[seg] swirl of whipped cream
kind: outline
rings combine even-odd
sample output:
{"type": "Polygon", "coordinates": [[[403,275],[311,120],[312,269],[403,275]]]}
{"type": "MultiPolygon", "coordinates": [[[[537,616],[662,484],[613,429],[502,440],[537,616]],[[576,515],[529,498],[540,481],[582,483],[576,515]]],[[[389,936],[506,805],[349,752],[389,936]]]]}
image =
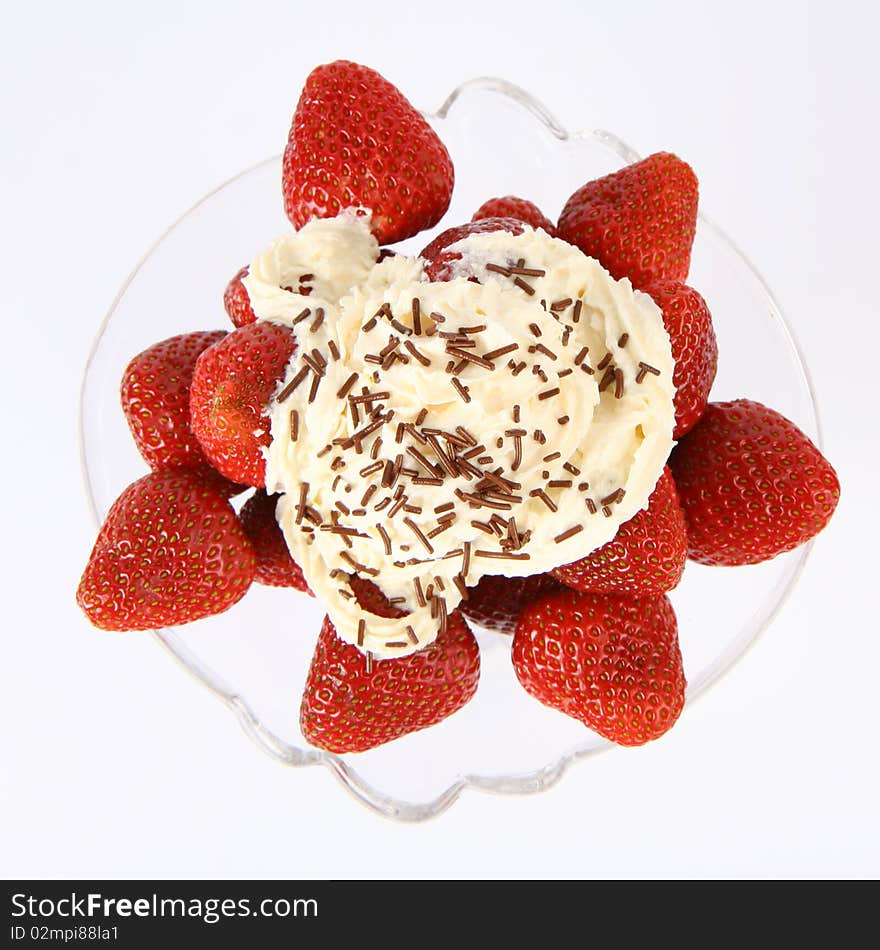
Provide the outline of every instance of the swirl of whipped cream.
{"type": "Polygon", "coordinates": [[[299,345],[270,408],[272,441],[267,455],[267,488],[282,493],[276,513],[289,547],[342,638],[376,657],[404,656],[434,641],[449,615],[484,574],[530,575],[579,559],[612,538],[621,524],[645,506],[671,450],[674,413],[671,348],[658,307],[626,281],[614,281],[598,263],[567,243],[530,228],[516,236],[501,232],[470,236],[449,249],[460,253],[454,280],[427,282],[419,260],[398,255],[377,263],[378,251],[365,218],[351,214],[308,224],[295,235],[282,238],[252,264],[245,283],[257,316],[294,325],[299,345]],[[406,616],[391,619],[363,611],[349,585],[354,574],[371,580],[406,616]],[[325,247],[332,231],[332,253],[312,252],[310,229],[319,229],[318,243],[325,247]],[[295,292],[304,273],[312,290],[307,296],[295,292]]]}

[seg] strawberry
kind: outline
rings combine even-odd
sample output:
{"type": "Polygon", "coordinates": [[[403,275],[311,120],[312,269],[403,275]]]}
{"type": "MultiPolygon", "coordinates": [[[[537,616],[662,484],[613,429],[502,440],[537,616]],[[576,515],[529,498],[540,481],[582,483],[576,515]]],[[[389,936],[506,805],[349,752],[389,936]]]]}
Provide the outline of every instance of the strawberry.
{"type": "Polygon", "coordinates": [[[510,578],[499,575],[483,576],[476,586],[468,590],[468,597],[460,606],[461,611],[469,621],[498,633],[513,635],[520,614],[524,607],[540,596],[564,589],[562,585],[548,573],[524,577],[510,578]]]}
{"type": "Polygon", "coordinates": [[[678,281],[661,280],[645,285],[644,290],[662,310],[664,325],[670,338],[674,363],[673,381],[675,386],[675,425],[673,436],[677,440],[693,427],[704,411],[717,370],[718,350],[711,315],[704,299],[697,291],[678,281]]]}
{"type": "Polygon", "coordinates": [[[100,531],[77,591],[77,601],[95,627],[107,630],[143,630],[183,624],[227,610],[243,596],[252,582],[255,568],[255,555],[228,501],[199,474],[182,469],[150,473],[126,488],[111,508],[100,531]]]}
{"type": "Polygon", "coordinates": [[[401,610],[398,606],[392,604],[382,590],[372,581],[357,574],[349,575],[349,587],[354,594],[360,607],[365,611],[386,618],[399,618],[406,615],[406,611],[401,610]]]}
{"type": "Polygon", "coordinates": [[[380,243],[398,242],[436,224],[449,206],[454,180],[453,166],[447,150],[425,119],[393,85],[372,69],[343,60],[317,67],[308,76],[294,115],[283,160],[282,184],[285,212],[297,229],[314,217],[335,217],[343,208],[358,207],[372,210],[372,231],[380,243]]]}
{"type": "Polygon", "coordinates": [[[205,331],[178,335],[155,344],[133,358],[124,372],[120,389],[122,408],[135,442],[143,458],[154,471],[180,467],[208,470],[210,465],[192,431],[189,413],[189,392],[196,360],[203,351],[226,336],[226,331],[205,331]]]}
{"type": "Polygon", "coordinates": [[[523,233],[523,223],[513,218],[493,218],[483,219],[447,229],[432,240],[423,250],[419,256],[427,262],[425,273],[429,280],[434,281],[450,280],[455,276],[453,263],[461,258],[460,254],[445,251],[447,247],[473,234],[487,233],[503,230],[515,235],[523,233]]]}
{"type": "Polygon", "coordinates": [[[242,282],[243,278],[248,275],[250,269],[246,266],[239,270],[227,285],[223,296],[224,308],[235,327],[240,327],[256,322],[256,317],[252,308],[249,296],[242,282]]]}
{"type": "Polygon", "coordinates": [[[556,237],[556,227],[540,210],[535,204],[527,200],[510,195],[502,197],[493,198],[483,203],[473,216],[471,221],[477,221],[493,217],[503,217],[512,218],[527,224],[534,228],[541,228],[552,237],[556,237]]]}
{"type": "Polygon", "coordinates": [[[446,630],[434,642],[418,652],[401,658],[378,660],[368,673],[367,658],[358,649],[339,638],[329,618],[325,618],[310,668],[301,705],[300,724],[303,735],[311,745],[336,753],[361,752],[438,723],[460,709],[472,698],[478,685],[480,668],[479,651],[475,638],[458,613],[449,616],[446,630]]]}
{"type": "Polygon", "coordinates": [[[584,185],[569,198],[558,220],[558,236],[577,246],[586,254],[599,260],[616,279],[628,277],[637,288],[659,279],[686,280],[690,264],[691,249],[695,234],[698,198],[698,183],[692,169],[675,155],[661,152],[584,185]]]}
{"type": "Polygon", "coordinates": [[[277,497],[259,489],[243,505],[239,514],[239,521],[253,548],[256,559],[256,566],[254,580],[267,586],[290,587],[312,594],[301,569],[291,556],[282,531],[275,517],[277,497]]]}
{"type": "Polygon", "coordinates": [[[265,460],[262,449],[270,444],[269,421],[266,414],[268,404],[296,348],[295,335],[289,327],[268,322],[257,322],[237,329],[204,351],[197,361],[191,386],[190,407],[192,428],[208,458],[221,473],[236,481],[256,487],[265,487],[265,460]]]}
{"type": "Polygon", "coordinates": [[[567,591],[534,601],[523,611],[514,637],[512,655],[515,672],[522,686],[542,703],[579,720],[608,740],[624,746],[637,746],[657,738],[669,730],[679,716],[684,705],[686,685],[673,608],[666,597],[635,599],[599,594],[567,591]]]}
{"type": "Polygon", "coordinates": [[[686,519],[689,543],[689,558],[705,564],[732,566],[762,562],[804,544],[826,526],[839,500],[840,487],[835,471],[812,442],[789,419],[757,402],[743,399],[709,404],[700,420],[673,451],[670,461],[686,519]]]}
{"type": "Polygon", "coordinates": [[[688,553],[688,542],[684,517],[671,473],[665,468],[649,499],[647,507],[621,526],[613,539],[580,560],[553,570],[553,575],[568,586],[581,591],[642,597],[662,594],[675,588],[681,579],[688,553]]]}

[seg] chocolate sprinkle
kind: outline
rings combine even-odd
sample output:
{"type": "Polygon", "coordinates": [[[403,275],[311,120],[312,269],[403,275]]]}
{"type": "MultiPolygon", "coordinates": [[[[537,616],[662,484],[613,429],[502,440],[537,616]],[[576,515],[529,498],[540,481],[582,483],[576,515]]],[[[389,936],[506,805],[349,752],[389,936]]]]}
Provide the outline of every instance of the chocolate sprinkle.
{"type": "Polygon", "coordinates": [[[385,552],[386,555],[390,555],[392,551],[390,538],[385,528],[381,525],[377,525],[377,530],[382,539],[385,552]]]}
{"type": "Polygon", "coordinates": [[[301,524],[306,508],[306,503],[309,487],[308,483],[303,482],[300,486],[300,495],[297,507],[295,521],[296,524],[301,524]]]}
{"type": "Polygon", "coordinates": [[[511,271],[507,268],[497,264],[491,263],[487,263],[484,268],[488,271],[500,274],[503,276],[507,277],[511,276],[511,271]]]}
{"type": "Polygon", "coordinates": [[[458,379],[454,378],[451,381],[453,386],[459,394],[465,403],[471,403],[471,398],[467,388],[460,383],[458,379]]]}
{"type": "Polygon", "coordinates": [[[421,607],[426,607],[426,600],[422,588],[420,578],[416,577],[413,580],[413,585],[416,592],[417,600],[421,607]]]}
{"type": "Polygon", "coordinates": [[[558,544],[581,532],[584,529],[581,523],[570,528],[558,535],[554,537],[554,542],[558,544]]]}
{"type": "Polygon", "coordinates": [[[508,353],[513,352],[519,348],[519,344],[515,343],[509,344],[483,354],[483,358],[487,360],[494,360],[508,353]]]}
{"type": "Polygon", "coordinates": [[[353,372],[337,392],[337,398],[345,398],[355,384],[359,376],[358,372],[353,372]]]}
{"type": "Polygon", "coordinates": [[[289,383],[282,389],[277,398],[277,402],[283,402],[294,392],[305,378],[309,371],[309,367],[304,365],[289,383]]]}
{"type": "Polygon", "coordinates": [[[307,364],[317,376],[322,377],[325,375],[326,362],[323,363],[315,358],[312,354],[303,353],[302,358],[303,362],[307,364]]]}
{"type": "Polygon", "coordinates": [[[404,522],[412,531],[425,548],[429,554],[434,552],[434,549],[427,537],[424,534],[416,523],[410,517],[404,517],[404,522]]]}
{"type": "Polygon", "coordinates": [[[521,265],[525,262],[520,262],[514,267],[509,268],[511,274],[532,277],[542,277],[546,275],[546,271],[541,269],[527,268],[521,265]]]}
{"type": "Polygon", "coordinates": [[[404,344],[405,348],[412,354],[415,359],[424,366],[431,366],[431,360],[419,351],[411,341],[407,340],[404,344]]]}
{"type": "Polygon", "coordinates": [[[317,393],[321,380],[321,376],[315,375],[313,378],[308,398],[308,403],[311,404],[316,397],[317,393]]]}
{"type": "Polygon", "coordinates": [[[558,507],[541,488],[536,488],[529,492],[530,497],[539,497],[552,512],[558,511],[558,507]]]}

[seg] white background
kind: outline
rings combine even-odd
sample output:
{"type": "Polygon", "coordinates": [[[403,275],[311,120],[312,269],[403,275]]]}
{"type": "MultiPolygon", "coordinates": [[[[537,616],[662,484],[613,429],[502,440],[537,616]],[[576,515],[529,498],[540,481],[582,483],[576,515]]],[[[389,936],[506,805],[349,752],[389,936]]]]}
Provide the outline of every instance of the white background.
{"type": "Polygon", "coordinates": [[[0,780],[0,873],[9,877],[411,877],[877,876],[880,865],[878,722],[880,633],[875,604],[877,551],[878,250],[877,7],[871,3],[542,3],[406,3],[175,3],[12,3],[0,39],[0,89],[3,97],[0,430],[3,463],[2,642],[3,765],[0,780]],[[76,460],[77,385],[93,334],[124,276],[164,227],[208,188],[280,149],[303,80],[313,65],[343,56],[376,66],[417,104],[432,108],[462,79],[490,73],[530,88],[569,127],[606,127],[644,153],[667,148],[685,156],[700,175],[702,205],[757,261],[800,338],[822,411],[826,453],[842,477],[843,499],[788,605],[752,651],[661,742],[641,750],[616,751],[581,764],[542,796],[502,798],[469,792],[443,818],[418,826],[394,825],[359,806],[324,770],[285,770],[248,742],[231,716],[146,637],[97,635],[78,614],[73,592],[94,538],[76,460]]]}

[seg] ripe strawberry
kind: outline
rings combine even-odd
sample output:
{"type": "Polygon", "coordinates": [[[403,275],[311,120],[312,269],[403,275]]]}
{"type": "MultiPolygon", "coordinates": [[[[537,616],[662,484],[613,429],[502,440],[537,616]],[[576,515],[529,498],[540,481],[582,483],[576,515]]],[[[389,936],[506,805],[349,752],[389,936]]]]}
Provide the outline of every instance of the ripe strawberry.
{"type": "Polygon", "coordinates": [[[265,413],[270,400],[296,347],[294,332],[288,327],[268,322],[258,322],[237,329],[204,351],[197,361],[191,386],[190,407],[192,428],[207,457],[220,472],[233,480],[256,487],[265,487],[265,459],[261,448],[270,444],[269,421],[265,413]]]}
{"type": "Polygon", "coordinates": [[[479,652],[475,637],[456,611],[450,615],[446,631],[425,649],[402,658],[378,660],[368,674],[365,655],[338,637],[329,618],[325,618],[312,661],[301,705],[300,722],[303,735],[311,745],[337,753],[361,752],[438,723],[465,705],[473,696],[478,684],[480,668],[479,652]]]}
{"type": "Polygon", "coordinates": [[[181,467],[208,470],[210,465],[191,429],[189,411],[189,392],[196,360],[203,351],[226,336],[225,331],[206,331],[178,335],[152,345],[132,359],[124,372],[120,389],[122,408],[137,447],[152,470],[160,470],[181,467]]]}
{"type": "Polygon", "coordinates": [[[670,461],[687,523],[690,558],[701,563],[717,565],[756,564],[793,549],[815,536],[828,522],[839,499],[840,487],[835,471],[811,441],[789,419],[757,402],[743,399],[709,404],[700,420],[673,451],[670,461]]]}
{"type": "Polygon", "coordinates": [[[239,513],[239,521],[253,548],[256,559],[255,581],[269,586],[290,587],[312,594],[301,569],[292,558],[275,516],[277,497],[259,489],[245,503],[239,513]]]}
{"type": "Polygon", "coordinates": [[[534,228],[540,228],[547,232],[551,237],[556,237],[556,227],[540,210],[535,204],[530,201],[510,195],[502,197],[493,198],[483,203],[473,216],[471,221],[477,221],[492,217],[505,217],[512,218],[527,224],[534,228]]]}
{"type": "Polygon", "coordinates": [[[647,507],[621,526],[613,539],[580,560],[553,570],[553,575],[568,586],[581,591],[642,597],[662,594],[675,588],[681,580],[688,553],[688,541],[684,516],[670,470],[665,468],[652,493],[647,507]]]}
{"type": "Polygon", "coordinates": [[[225,310],[235,327],[241,327],[256,322],[256,317],[252,308],[249,296],[242,282],[243,278],[248,275],[250,269],[246,266],[239,270],[229,282],[225,290],[223,298],[225,310]]]}
{"type": "Polygon", "coordinates": [[[398,606],[392,604],[382,590],[372,581],[357,574],[349,576],[349,585],[357,600],[360,607],[365,611],[386,618],[399,618],[406,615],[406,611],[401,610],[398,606]]]}
{"type": "Polygon", "coordinates": [[[684,705],[686,685],[673,608],[666,597],[637,599],[573,591],[568,591],[536,600],[523,611],[513,642],[513,665],[522,686],[542,703],[579,720],[610,741],[626,746],[641,745],[666,733],[676,721],[684,705]]]}
{"type": "Polygon", "coordinates": [[[372,69],[343,60],[317,67],[308,76],[294,115],[283,160],[282,188],[286,215],[298,229],[313,217],[333,217],[347,207],[361,207],[373,210],[372,230],[380,244],[398,242],[436,224],[448,208],[454,181],[453,166],[447,150],[425,119],[393,85],[372,69]]]}
{"type": "Polygon", "coordinates": [[[697,291],[678,281],[660,280],[646,285],[644,289],[662,310],[664,325],[670,337],[674,362],[673,380],[675,387],[675,426],[673,437],[678,439],[693,427],[704,411],[717,370],[718,350],[711,315],[704,299],[697,291]]]}
{"type": "Polygon", "coordinates": [[[201,476],[184,468],[148,474],[125,489],[111,508],[100,531],[77,591],[77,601],[94,626],[107,630],[145,630],[187,623],[228,609],[243,596],[254,579],[255,555],[228,501],[201,476]]]}
{"type": "Polygon", "coordinates": [[[659,279],[686,280],[690,264],[691,249],[695,234],[698,198],[698,182],[691,168],[673,154],[660,152],[585,185],[569,198],[559,218],[557,235],[601,262],[615,278],[629,277],[634,286],[639,287],[659,279]]]}
{"type": "Polygon", "coordinates": [[[498,633],[513,635],[519,617],[525,606],[541,596],[562,590],[564,586],[548,573],[526,577],[509,578],[499,575],[483,576],[476,586],[468,590],[468,599],[462,602],[459,609],[468,620],[498,633]]]}
{"type": "Polygon", "coordinates": [[[459,253],[446,252],[447,247],[473,234],[487,233],[503,230],[515,235],[523,233],[523,223],[513,218],[498,218],[492,217],[450,228],[442,232],[425,247],[419,256],[427,262],[425,273],[429,280],[434,281],[450,280],[455,276],[453,264],[462,257],[459,253]]]}

